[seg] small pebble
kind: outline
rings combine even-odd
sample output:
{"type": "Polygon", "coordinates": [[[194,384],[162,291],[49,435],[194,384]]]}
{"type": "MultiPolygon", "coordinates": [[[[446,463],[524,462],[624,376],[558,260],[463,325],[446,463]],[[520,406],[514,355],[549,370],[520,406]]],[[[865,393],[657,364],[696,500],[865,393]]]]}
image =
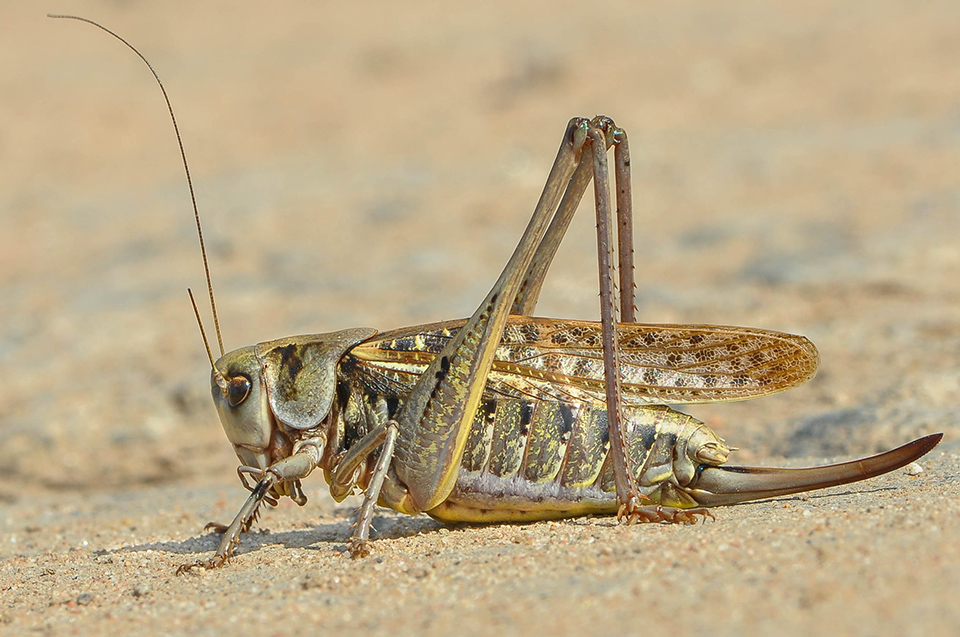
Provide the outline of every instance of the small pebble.
{"type": "Polygon", "coordinates": [[[905,467],[905,474],[912,476],[917,476],[923,473],[923,469],[919,463],[913,462],[905,467]]]}
{"type": "Polygon", "coordinates": [[[139,598],[147,595],[150,591],[149,586],[144,583],[140,583],[135,586],[133,590],[133,595],[139,598]]]}
{"type": "Polygon", "coordinates": [[[90,604],[93,600],[93,594],[86,592],[79,594],[76,600],[76,603],[81,606],[85,606],[90,604]]]}

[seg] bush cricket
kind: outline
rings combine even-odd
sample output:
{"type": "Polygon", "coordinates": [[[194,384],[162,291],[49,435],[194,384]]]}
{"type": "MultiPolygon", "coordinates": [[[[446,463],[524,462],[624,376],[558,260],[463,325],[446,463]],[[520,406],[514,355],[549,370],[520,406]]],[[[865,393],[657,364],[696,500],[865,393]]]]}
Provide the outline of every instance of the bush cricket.
{"type": "MultiPolygon", "coordinates": [[[[747,399],[783,391],[813,378],[820,360],[815,346],[804,337],[762,329],[705,325],[641,324],[635,320],[630,158],[626,133],[606,116],[570,119],[532,219],[496,282],[470,318],[380,332],[369,327],[290,337],[224,352],[199,217],[182,142],[180,148],[194,210],[220,355],[215,361],[204,336],[211,367],[211,391],[221,424],[239,459],[239,479],[251,493],[230,526],[211,524],[223,537],[213,557],[177,569],[220,567],[229,559],[265,502],[274,506],[282,496],[305,505],[301,481],[319,467],[337,501],[358,490],[364,494],[349,546],[353,557],[367,555],[372,518],[377,504],[408,514],[425,513],[444,522],[519,522],[608,513],[623,522],[693,523],[712,515],[707,507],[785,495],[867,479],[900,468],[932,450],[943,434],[931,434],[879,455],[826,466],[792,469],[724,466],[732,449],[703,423],[668,406],[747,399]],[[592,181],[596,210],[601,312],[600,323],[533,317],[543,281],[580,200],[592,181]],[[615,198],[611,203],[608,156],[612,151],[615,198]]],[[[119,35],[85,18],[51,15],[88,22],[119,39],[142,59],[159,83],[179,140],[180,135],[166,91],[147,60],[119,35]]]]}

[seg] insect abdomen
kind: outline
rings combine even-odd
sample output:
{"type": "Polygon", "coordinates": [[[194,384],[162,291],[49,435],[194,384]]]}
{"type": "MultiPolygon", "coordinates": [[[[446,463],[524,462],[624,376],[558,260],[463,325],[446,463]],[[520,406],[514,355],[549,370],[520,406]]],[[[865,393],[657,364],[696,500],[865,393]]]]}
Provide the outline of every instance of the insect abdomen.
{"type": "MultiPolygon", "coordinates": [[[[461,470],[454,490],[446,501],[427,513],[443,521],[516,521],[557,518],[596,513],[614,513],[617,509],[612,463],[608,459],[609,446],[606,410],[586,404],[573,405],[559,402],[506,399],[485,401],[477,411],[461,464],[461,470]]],[[[646,495],[653,501],[674,506],[695,506],[680,490],[682,475],[691,474],[694,468],[686,459],[688,443],[699,444],[701,439],[720,440],[699,421],[664,406],[626,408],[628,463],[646,495]],[[675,465],[689,465],[676,470],[675,465]]]]}

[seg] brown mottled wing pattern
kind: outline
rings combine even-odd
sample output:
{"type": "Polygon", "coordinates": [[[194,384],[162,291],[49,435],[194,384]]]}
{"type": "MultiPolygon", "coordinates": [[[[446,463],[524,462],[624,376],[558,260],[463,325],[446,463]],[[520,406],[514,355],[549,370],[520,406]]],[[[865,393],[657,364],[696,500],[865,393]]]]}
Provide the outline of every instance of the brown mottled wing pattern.
{"type": "MultiPolygon", "coordinates": [[[[707,325],[623,324],[618,327],[623,383],[623,400],[627,405],[707,403],[747,399],[774,393],[799,385],[814,376],[820,358],[814,345],[804,337],[761,329],[707,325]]],[[[506,326],[485,391],[492,398],[500,397],[605,404],[600,323],[512,316],[506,326]]],[[[379,335],[350,350],[362,367],[366,380],[376,389],[400,397],[464,322],[454,321],[401,329],[379,335]]]]}

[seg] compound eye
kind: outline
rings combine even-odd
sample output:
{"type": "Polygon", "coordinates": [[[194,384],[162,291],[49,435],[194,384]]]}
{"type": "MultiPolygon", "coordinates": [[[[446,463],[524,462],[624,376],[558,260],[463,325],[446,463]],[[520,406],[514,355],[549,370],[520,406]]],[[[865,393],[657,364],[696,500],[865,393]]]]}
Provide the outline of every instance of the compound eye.
{"type": "Polygon", "coordinates": [[[250,393],[251,387],[251,382],[249,378],[241,375],[230,378],[227,390],[227,401],[231,407],[236,407],[244,401],[250,393]]]}

